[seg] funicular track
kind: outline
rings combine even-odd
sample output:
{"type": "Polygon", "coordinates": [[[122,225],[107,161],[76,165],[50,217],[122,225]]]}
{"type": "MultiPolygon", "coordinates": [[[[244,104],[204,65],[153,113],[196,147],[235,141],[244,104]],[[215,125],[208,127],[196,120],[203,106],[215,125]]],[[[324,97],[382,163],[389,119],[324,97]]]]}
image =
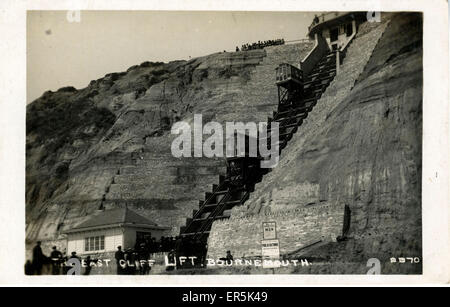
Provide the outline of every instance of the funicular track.
{"type": "MultiPolygon", "coordinates": [[[[336,66],[337,55],[335,51],[328,51],[317,63],[309,74],[305,78],[300,70],[288,64],[281,64],[277,69],[277,79],[279,102],[277,111],[273,111],[273,116],[268,119],[267,142],[271,146],[278,145],[280,153],[286,146],[318,101],[337,73],[336,66]],[[277,144],[271,142],[274,122],[279,123],[279,140],[277,144]],[[297,82],[289,82],[297,78],[297,82]]],[[[247,156],[241,157],[227,158],[227,176],[220,176],[219,185],[213,185],[212,192],[205,192],[205,201],[199,201],[199,209],[193,211],[192,218],[186,219],[186,226],[180,227],[180,236],[185,240],[192,242],[199,242],[206,245],[208,236],[212,225],[215,220],[229,218],[231,208],[244,204],[254,190],[255,184],[261,181],[264,175],[272,169],[260,167],[260,161],[264,158],[260,157],[254,158],[247,156]]],[[[339,62],[342,63],[346,51],[339,53],[339,62]]]]}

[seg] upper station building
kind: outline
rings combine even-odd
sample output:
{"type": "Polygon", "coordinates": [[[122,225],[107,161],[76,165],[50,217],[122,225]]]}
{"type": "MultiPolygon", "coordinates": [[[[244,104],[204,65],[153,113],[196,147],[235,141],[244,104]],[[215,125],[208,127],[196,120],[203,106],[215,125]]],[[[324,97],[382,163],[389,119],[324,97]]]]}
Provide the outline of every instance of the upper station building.
{"type": "Polygon", "coordinates": [[[316,15],[312,23],[308,28],[308,36],[312,39],[316,39],[317,36],[324,38],[328,46],[332,50],[336,50],[343,49],[355,34],[357,30],[357,26],[362,22],[365,21],[366,16],[366,12],[328,12],[320,15],[316,15]]]}
{"type": "Polygon", "coordinates": [[[338,74],[344,53],[347,48],[347,46],[355,36],[359,25],[367,19],[367,12],[328,12],[315,16],[311,24],[308,28],[308,37],[314,41],[314,47],[305,58],[301,60],[300,65],[303,76],[309,75],[315,66],[323,56],[331,51],[335,51],[336,61],[336,74],[338,74]]]}

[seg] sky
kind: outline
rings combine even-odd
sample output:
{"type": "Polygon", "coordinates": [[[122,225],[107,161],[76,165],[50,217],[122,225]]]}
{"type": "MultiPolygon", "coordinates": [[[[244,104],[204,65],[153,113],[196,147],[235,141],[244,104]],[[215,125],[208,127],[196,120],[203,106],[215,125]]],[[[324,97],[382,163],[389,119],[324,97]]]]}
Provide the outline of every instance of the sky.
{"type": "Polygon", "coordinates": [[[91,80],[102,78],[106,73],[125,71],[131,66],[147,61],[155,61],[166,62],[174,60],[183,60],[222,51],[234,51],[236,46],[261,40],[283,38],[287,41],[306,38],[307,28],[311,23],[315,13],[311,12],[238,12],[224,11],[220,12],[194,11],[83,11],[71,14],[66,11],[28,11],[27,18],[27,104],[39,97],[47,90],[55,91],[63,86],[73,86],[78,89],[86,87],[91,80]]]}

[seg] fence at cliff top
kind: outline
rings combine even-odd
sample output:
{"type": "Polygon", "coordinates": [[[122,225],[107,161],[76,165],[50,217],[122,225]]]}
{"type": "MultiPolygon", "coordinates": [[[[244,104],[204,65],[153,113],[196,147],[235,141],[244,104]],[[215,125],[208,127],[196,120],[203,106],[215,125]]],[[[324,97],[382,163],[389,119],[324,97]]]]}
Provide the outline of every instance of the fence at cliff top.
{"type": "Polygon", "coordinates": [[[283,45],[290,44],[305,43],[312,42],[310,39],[306,38],[300,38],[302,39],[297,39],[286,41],[283,39],[272,40],[266,41],[258,41],[257,43],[247,44],[242,45],[240,49],[236,45],[236,52],[241,51],[246,51],[250,50],[263,49],[267,47],[283,45]]]}
{"type": "Polygon", "coordinates": [[[285,41],[285,44],[289,44],[304,43],[311,42],[313,41],[307,38],[301,38],[303,39],[299,39],[293,40],[285,41]]]}

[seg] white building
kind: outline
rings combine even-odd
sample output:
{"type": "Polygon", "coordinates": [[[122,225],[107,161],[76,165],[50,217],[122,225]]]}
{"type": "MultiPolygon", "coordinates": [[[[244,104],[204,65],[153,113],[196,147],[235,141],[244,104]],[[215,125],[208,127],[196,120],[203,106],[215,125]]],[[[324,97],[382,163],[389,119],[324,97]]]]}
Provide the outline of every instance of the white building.
{"type": "Polygon", "coordinates": [[[308,35],[311,38],[315,38],[316,35],[323,37],[331,50],[335,50],[343,48],[355,34],[357,30],[357,26],[362,22],[365,21],[366,16],[366,12],[328,12],[315,17],[312,24],[309,26],[308,35]]]}
{"type": "Polygon", "coordinates": [[[339,74],[339,68],[342,63],[343,54],[349,44],[355,36],[359,26],[363,21],[367,20],[367,12],[327,12],[315,17],[312,23],[308,28],[308,34],[309,38],[314,40],[315,45],[305,58],[301,61],[300,66],[304,76],[308,75],[322,58],[331,51],[335,52],[336,60],[336,74],[339,74]]]}
{"type": "Polygon", "coordinates": [[[171,227],[162,227],[146,218],[127,208],[116,209],[103,211],[96,214],[86,221],[69,230],[65,231],[67,235],[67,253],[75,252],[79,255],[110,252],[116,251],[118,246],[122,246],[122,250],[129,248],[134,248],[137,241],[150,237],[158,239],[165,234],[171,227]]]}

